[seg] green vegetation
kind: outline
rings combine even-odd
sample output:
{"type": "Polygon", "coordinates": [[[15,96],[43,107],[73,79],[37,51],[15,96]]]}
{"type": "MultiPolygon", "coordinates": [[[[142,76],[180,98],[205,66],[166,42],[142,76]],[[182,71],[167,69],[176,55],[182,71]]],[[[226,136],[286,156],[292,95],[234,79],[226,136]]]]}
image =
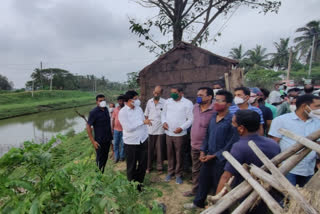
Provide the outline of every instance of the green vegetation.
{"type": "Polygon", "coordinates": [[[95,165],[94,152],[85,133],[83,132],[77,135],[68,137],[64,136],[59,136],[53,139],[47,144],[34,144],[30,142],[24,142],[24,148],[13,148],[0,159],[0,212],[3,213],[116,213],[162,213],[161,209],[153,199],[161,196],[161,192],[146,185],[143,192],[139,193],[136,189],[137,183],[129,182],[124,174],[118,171],[114,171],[112,163],[108,162],[104,175],[100,173],[95,165]],[[56,146],[55,142],[62,142],[56,146]]]}
{"type": "MultiPolygon", "coordinates": [[[[34,97],[32,97],[31,92],[5,93],[0,93],[0,119],[8,118],[28,114],[36,113],[44,111],[54,110],[74,107],[92,104],[95,103],[95,96],[92,92],[72,91],[34,91],[34,97]]],[[[118,91],[113,91],[109,92],[104,92],[108,100],[114,100],[119,93],[118,91]]]]}

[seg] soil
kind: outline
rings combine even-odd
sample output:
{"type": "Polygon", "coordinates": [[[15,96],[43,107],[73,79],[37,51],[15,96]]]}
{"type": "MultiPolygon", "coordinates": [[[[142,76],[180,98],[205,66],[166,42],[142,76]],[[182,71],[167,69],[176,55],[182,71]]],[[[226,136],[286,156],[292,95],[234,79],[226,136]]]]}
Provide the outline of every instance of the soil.
{"type": "MultiPolygon", "coordinates": [[[[183,197],[183,193],[191,190],[192,186],[191,181],[191,173],[186,174],[183,180],[183,185],[176,184],[174,177],[170,182],[165,182],[166,172],[159,175],[156,170],[149,173],[151,174],[146,174],[145,181],[146,185],[152,186],[158,189],[163,193],[162,197],[156,199],[157,202],[162,203],[166,206],[166,214],[184,214],[199,213],[204,209],[192,210],[185,210],[182,206],[186,203],[190,203],[195,197],[183,197]]],[[[119,162],[115,164],[114,170],[119,170],[125,172],[126,166],[125,162],[119,162]]]]}

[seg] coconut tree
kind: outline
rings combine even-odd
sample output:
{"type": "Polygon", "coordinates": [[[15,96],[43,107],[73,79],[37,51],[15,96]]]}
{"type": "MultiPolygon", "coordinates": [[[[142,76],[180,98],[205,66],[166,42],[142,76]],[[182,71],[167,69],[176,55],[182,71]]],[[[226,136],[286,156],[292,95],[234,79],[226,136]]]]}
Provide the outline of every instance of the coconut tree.
{"type": "Polygon", "coordinates": [[[240,43],[239,47],[232,48],[230,52],[229,51],[229,56],[233,59],[240,61],[245,57],[245,53],[241,44],[240,43]]]}
{"type": "Polygon", "coordinates": [[[245,53],[246,57],[243,61],[243,62],[245,65],[246,69],[250,69],[252,68],[256,69],[260,67],[266,67],[268,64],[268,54],[266,54],[267,49],[262,47],[261,45],[256,45],[256,47],[250,50],[249,50],[245,53]]]}
{"type": "Polygon", "coordinates": [[[280,38],[280,42],[274,42],[274,45],[276,49],[276,52],[270,54],[271,58],[270,65],[272,67],[277,67],[282,70],[284,70],[288,67],[289,53],[288,47],[289,43],[289,38],[280,38]]]}
{"type": "Polygon", "coordinates": [[[315,40],[313,52],[313,62],[319,62],[320,60],[320,20],[316,21],[317,20],[313,20],[308,23],[303,27],[297,29],[296,32],[301,33],[302,33],[302,35],[295,38],[293,42],[297,43],[296,48],[299,50],[300,54],[300,58],[304,58],[308,63],[310,60],[313,40],[315,37],[315,40]]]}

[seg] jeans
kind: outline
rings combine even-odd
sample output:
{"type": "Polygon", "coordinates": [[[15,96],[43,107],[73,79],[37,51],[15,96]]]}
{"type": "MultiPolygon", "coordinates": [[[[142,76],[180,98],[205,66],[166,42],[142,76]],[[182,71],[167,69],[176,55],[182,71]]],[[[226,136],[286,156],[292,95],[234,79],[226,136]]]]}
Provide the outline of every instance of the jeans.
{"type": "Polygon", "coordinates": [[[296,186],[297,184],[301,187],[302,187],[311,179],[312,175],[308,176],[303,176],[290,173],[289,172],[286,176],[286,177],[290,182],[292,185],[296,186]]]}
{"type": "Polygon", "coordinates": [[[122,137],[123,135],[122,131],[120,131],[114,130],[114,157],[117,162],[120,159],[124,159],[125,155],[124,157],[124,146],[122,137]]]}

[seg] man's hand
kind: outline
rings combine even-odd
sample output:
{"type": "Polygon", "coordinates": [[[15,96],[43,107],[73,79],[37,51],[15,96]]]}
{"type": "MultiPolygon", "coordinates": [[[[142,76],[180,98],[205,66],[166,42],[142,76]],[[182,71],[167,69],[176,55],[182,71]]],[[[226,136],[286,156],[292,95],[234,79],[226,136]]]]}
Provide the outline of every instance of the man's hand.
{"type": "Polygon", "coordinates": [[[92,142],[92,143],[96,151],[100,146],[99,143],[95,141],[92,142]]]}
{"type": "Polygon", "coordinates": [[[180,128],[175,128],[177,129],[173,132],[176,134],[178,134],[182,132],[183,130],[183,129],[179,127],[180,128]]]}
{"type": "Polygon", "coordinates": [[[202,163],[207,162],[215,158],[217,156],[215,155],[206,155],[201,157],[200,155],[200,158],[199,158],[201,162],[204,162],[202,163]]]}
{"type": "Polygon", "coordinates": [[[164,123],[163,126],[164,129],[167,130],[169,129],[167,128],[169,128],[167,123],[164,123]]]}
{"type": "Polygon", "coordinates": [[[206,157],[206,161],[212,160],[212,159],[216,158],[216,155],[207,155],[206,157]]]}
{"type": "Polygon", "coordinates": [[[144,122],[144,124],[151,126],[152,125],[151,120],[147,119],[145,119],[144,122]]]}

